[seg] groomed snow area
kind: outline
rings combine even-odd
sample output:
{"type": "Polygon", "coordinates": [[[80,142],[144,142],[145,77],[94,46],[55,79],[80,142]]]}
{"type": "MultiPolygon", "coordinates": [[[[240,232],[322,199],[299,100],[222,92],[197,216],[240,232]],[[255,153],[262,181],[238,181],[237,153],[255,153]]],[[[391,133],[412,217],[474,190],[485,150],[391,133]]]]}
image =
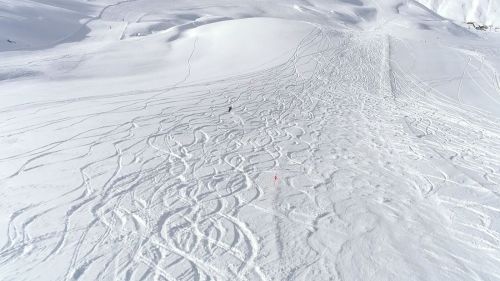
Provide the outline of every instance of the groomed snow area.
{"type": "Polygon", "coordinates": [[[198,0],[174,1],[152,0],[0,0],[0,280],[463,280],[500,280],[500,33],[470,30],[444,18],[416,1],[327,0],[261,1],[198,0]]]}

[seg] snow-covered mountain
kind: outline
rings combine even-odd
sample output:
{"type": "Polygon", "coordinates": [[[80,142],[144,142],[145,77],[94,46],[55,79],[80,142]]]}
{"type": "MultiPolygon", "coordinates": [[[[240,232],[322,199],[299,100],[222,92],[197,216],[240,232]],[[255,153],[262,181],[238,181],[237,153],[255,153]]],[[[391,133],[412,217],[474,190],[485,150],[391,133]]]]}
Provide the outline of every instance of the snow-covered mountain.
{"type": "Polygon", "coordinates": [[[500,280],[500,33],[471,30],[460,23],[473,11],[480,11],[486,23],[495,21],[493,2],[471,1],[457,8],[451,2],[419,2],[403,0],[182,0],[0,0],[0,280],[421,280],[500,280]]]}
{"type": "Polygon", "coordinates": [[[500,27],[500,1],[494,0],[473,0],[475,1],[467,0],[417,0],[422,4],[444,17],[455,20],[459,22],[474,22],[480,24],[489,26],[500,27]]]}

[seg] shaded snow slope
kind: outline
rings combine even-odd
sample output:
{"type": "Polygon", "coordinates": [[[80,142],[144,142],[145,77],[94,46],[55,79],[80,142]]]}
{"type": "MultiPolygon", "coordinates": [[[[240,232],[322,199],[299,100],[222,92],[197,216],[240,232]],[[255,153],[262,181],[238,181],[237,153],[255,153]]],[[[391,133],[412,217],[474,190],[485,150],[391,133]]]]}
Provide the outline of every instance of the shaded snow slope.
{"type": "Polygon", "coordinates": [[[17,27],[6,30],[28,45],[0,45],[0,280],[404,280],[500,280],[500,54],[497,34],[471,31],[442,18],[416,2],[354,0],[264,1],[194,0],[181,1],[142,0],[120,1],[3,1],[1,20],[17,27]],[[45,37],[30,36],[36,24],[29,12],[15,8],[28,3],[47,25],[39,25],[41,33],[60,27],[45,37]],[[50,15],[46,9],[63,9],[50,15]]]}
{"type": "Polygon", "coordinates": [[[0,50],[32,49],[48,47],[55,44],[70,41],[78,41],[83,39],[89,30],[84,23],[88,21],[91,17],[97,16],[102,7],[95,5],[95,2],[73,0],[69,1],[58,1],[54,0],[48,1],[19,0],[15,1],[0,1],[0,50]]]}

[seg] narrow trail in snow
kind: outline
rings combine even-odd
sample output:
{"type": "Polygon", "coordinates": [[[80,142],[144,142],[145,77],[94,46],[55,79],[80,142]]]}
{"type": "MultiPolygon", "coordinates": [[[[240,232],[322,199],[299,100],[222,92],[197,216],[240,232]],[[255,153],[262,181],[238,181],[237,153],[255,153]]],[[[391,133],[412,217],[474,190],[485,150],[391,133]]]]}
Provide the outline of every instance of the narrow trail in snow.
{"type": "Polygon", "coordinates": [[[422,274],[422,267],[434,278],[461,280],[466,273],[495,278],[500,276],[498,256],[500,236],[491,226],[491,216],[498,216],[500,164],[491,151],[500,153],[500,131],[495,120],[487,120],[480,113],[462,110],[433,96],[413,77],[400,71],[390,57],[390,40],[384,36],[317,29],[305,38],[287,62],[268,69],[229,79],[150,92],[35,104],[0,110],[0,116],[6,116],[0,135],[5,138],[16,138],[31,134],[54,132],[54,141],[0,159],[2,181],[8,186],[22,186],[32,175],[43,175],[49,186],[52,177],[70,177],[77,179],[72,186],[59,186],[59,195],[25,206],[12,206],[4,245],[0,245],[0,267],[8,281],[40,267],[53,266],[54,280],[327,280],[409,279],[422,274]],[[478,248],[489,250],[491,254],[470,259],[478,248]],[[72,114],[74,108],[88,108],[88,114],[72,114]],[[465,236],[465,229],[476,231],[477,237],[465,236]],[[457,192],[456,186],[466,188],[466,194],[457,192]]]}

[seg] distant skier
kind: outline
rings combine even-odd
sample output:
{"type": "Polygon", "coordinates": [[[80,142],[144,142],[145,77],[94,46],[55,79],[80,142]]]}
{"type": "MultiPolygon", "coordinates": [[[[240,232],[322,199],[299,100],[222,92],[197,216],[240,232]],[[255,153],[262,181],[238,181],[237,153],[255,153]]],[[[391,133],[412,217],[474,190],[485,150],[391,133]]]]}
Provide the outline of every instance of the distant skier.
{"type": "Polygon", "coordinates": [[[232,106],[229,106],[228,111],[229,112],[233,111],[232,110],[232,106]]]}

